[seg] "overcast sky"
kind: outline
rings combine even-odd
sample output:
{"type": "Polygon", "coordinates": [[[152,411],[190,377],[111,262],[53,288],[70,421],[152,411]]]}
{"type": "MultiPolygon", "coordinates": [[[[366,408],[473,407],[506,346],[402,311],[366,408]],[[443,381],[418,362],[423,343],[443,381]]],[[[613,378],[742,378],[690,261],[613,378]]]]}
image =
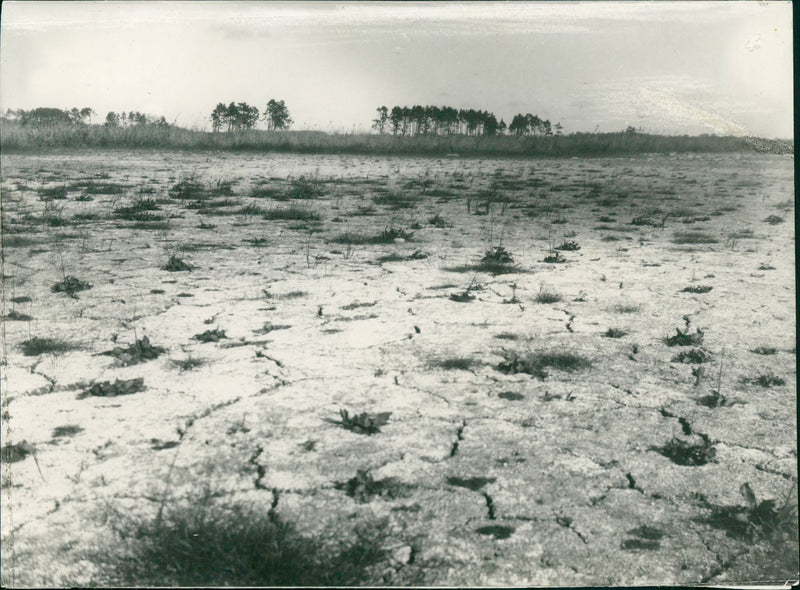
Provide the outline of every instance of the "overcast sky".
{"type": "Polygon", "coordinates": [[[208,128],[208,115],[218,102],[246,102],[263,110],[269,98],[284,99],[295,121],[294,129],[367,130],[378,106],[429,104],[488,110],[509,122],[516,112],[529,113],[563,124],[565,131],[619,131],[630,125],[652,132],[746,134],[788,138],[793,136],[792,10],[790,2],[420,2],[14,2],[3,3],[0,42],[0,108],[93,107],[103,119],[106,112],[135,110],[166,117],[182,126],[208,128]]]}

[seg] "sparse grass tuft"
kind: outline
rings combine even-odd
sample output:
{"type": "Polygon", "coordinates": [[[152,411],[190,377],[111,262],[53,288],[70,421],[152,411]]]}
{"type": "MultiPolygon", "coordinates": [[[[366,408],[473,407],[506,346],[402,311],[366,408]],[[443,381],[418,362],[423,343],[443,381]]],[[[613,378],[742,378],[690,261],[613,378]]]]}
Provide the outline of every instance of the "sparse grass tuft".
{"type": "Polygon", "coordinates": [[[698,231],[678,231],[673,234],[672,242],[676,244],[708,244],[717,243],[719,240],[707,233],[698,231]]]}
{"type": "Polygon", "coordinates": [[[457,370],[468,371],[477,364],[480,364],[475,359],[468,357],[450,357],[452,358],[437,359],[430,362],[430,367],[439,368],[446,370],[457,370]]]}
{"type": "Polygon", "coordinates": [[[697,286],[689,286],[682,289],[681,292],[685,292],[698,294],[702,294],[710,292],[714,288],[710,286],[703,286],[699,285],[697,286]]]}
{"type": "Polygon", "coordinates": [[[20,343],[20,348],[25,356],[38,356],[44,354],[61,354],[78,348],[78,346],[60,339],[33,337],[20,343]]]}
{"type": "Polygon", "coordinates": [[[768,347],[760,346],[750,350],[751,353],[762,355],[773,355],[777,353],[777,349],[773,347],[768,347]]]}
{"type": "Polygon", "coordinates": [[[222,506],[213,502],[211,491],[182,505],[172,507],[150,519],[128,517],[121,511],[115,511],[111,520],[114,540],[90,553],[90,559],[98,565],[103,577],[98,585],[141,587],[158,586],[189,587],[211,587],[224,586],[243,587],[266,586],[272,587],[357,586],[380,581],[379,567],[388,559],[386,523],[382,521],[368,522],[348,531],[338,530],[325,537],[306,537],[299,534],[293,525],[283,522],[272,510],[260,510],[239,504],[222,506]]]}
{"type": "Polygon", "coordinates": [[[50,286],[51,291],[56,292],[63,292],[72,297],[77,292],[89,289],[93,286],[89,283],[81,280],[73,276],[67,276],[61,281],[50,286]]]}
{"type": "Polygon", "coordinates": [[[651,447],[651,449],[666,457],[676,464],[686,466],[701,466],[713,461],[715,457],[715,450],[708,437],[700,434],[702,443],[692,444],[678,438],[674,438],[661,447],[651,447]]]}
{"type": "Polygon", "coordinates": [[[627,335],[628,333],[627,331],[615,328],[609,328],[603,335],[604,337],[611,338],[621,338],[627,335]]]}
{"type": "Polygon", "coordinates": [[[12,321],[30,321],[34,318],[27,314],[22,313],[15,310],[10,310],[4,317],[5,320],[12,321]]]}
{"type": "Polygon", "coordinates": [[[174,366],[180,369],[180,371],[189,371],[199,367],[206,363],[205,359],[193,357],[188,357],[185,359],[174,359],[171,361],[174,366]]]}
{"type": "Polygon", "coordinates": [[[756,377],[742,377],[741,382],[746,385],[754,384],[764,388],[767,388],[775,386],[782,386],[786,384],[786,381],[782,378],[769,373],[765,374],[762,374],[756,377]]]}
{"type": "Polygon", "coordinates": [[[279,208],[269,209],[262,212],[262,218],[266,220],[317,221],[321,220],[321,215],[308,209],[297,207],[288,207],[286,208],[279,208]]]}
{"type": "Polygon", "coordinates": [[[775,215],[771,215],[766,218],[763,221],[772,225],[776,225],[784,222],[784,218],[775,215]]]}
{"type": "Polygon", "coordinates": [[[678,328],[676,328],[676,335],[674,335],[665,339],[666,346],[693,346],[702,344],[704,337],[704,332],[698,328],[695,334],[689,334],[687,329],[686,331],[682,331],[678,328]]]}
{"type": "Polygon", "coordinates": [[[550,368],[567,372],[574,372],[592,367],[592,362],[584,357],[571,352],[532,352],[522,356],[512,352],[505,352],[503,361],[496,367],[500,372],[512,374],[525,373],[543,379],[548,375],[546,368],[550,368]]]}
{"type": "Polygon", "coordinates": [[[227,338],[225,331],[217,328],[211,330],[207,330],[204,332],[193,336],[192,339],[197,340],[204,343],[214,342],[218,342],[219,340],[227,338]]]}
{"type": "Polygon", "coordinates": [[[162,347],[152,345],[148,337],[143,335],[143,338],[136,341],[126,348],[117,347],[109,351],[104,352],[99,354],[114,357],[121,366],[130,366],[155,359],[167,350],[162,347]]]}
{"type": "Polygon", "coordinates": [[[542,304],[549,304],[559,302],[563,300],[562,295],[554,291],[547,289],[543,286],[541,286],[535,298],[535,302],[542,304]]]}
{"type": "Polygon", "coordinates": [[[694,348],[687,351],[682,351],[673,357],[671,362],[691,364],[701,364],[709,362],[712,360],[712,354],[701,348],[694,348]]]}
{"type": "Polygon", "coordinates": [[[554,250],[569,251],[577,251],[581,248],[576,241],[564,241],[560,245],[555,247],[554,250]]]}
{"type": "Polygon", "coordinates": [[[66,425],[62,426],[55,427],[52,433],[52,438],[58,438],[76,435],[84,430],[82,427],[75,425],[66,425]]]}
{"type": "Polygon", "coordinates": [[[162,269],[171,272],[193,271],[193,266],[187,263],[180,258],[174,255],[172,255],[164,266],[161,267],[162,269]]]}

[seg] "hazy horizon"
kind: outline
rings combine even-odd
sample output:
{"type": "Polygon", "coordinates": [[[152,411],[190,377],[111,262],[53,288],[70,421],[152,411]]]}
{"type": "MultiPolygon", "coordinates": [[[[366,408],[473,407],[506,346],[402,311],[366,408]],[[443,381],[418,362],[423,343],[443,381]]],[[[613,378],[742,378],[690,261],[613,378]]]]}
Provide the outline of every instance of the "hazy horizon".
{"type": "Polygon", "coordinates": [[[514,114],[529,112],[563,125],[565,131],[619,131],[630,125],[651,133],[743,135],[793,139],[792,4],[785,2],[416,3],[316,2],[10,2],[4,3],[0,40],[0,109],[93,107],[99,121],[110,111],[139,111],[159,116],[184,127],[210,129],[209,116],[216,103],[246,102],[263,110],[269,98],[285,100],[295,122],[293,130],[368,131],[377,106],[435,105],[488,110],[509,123],[514,114]]]}

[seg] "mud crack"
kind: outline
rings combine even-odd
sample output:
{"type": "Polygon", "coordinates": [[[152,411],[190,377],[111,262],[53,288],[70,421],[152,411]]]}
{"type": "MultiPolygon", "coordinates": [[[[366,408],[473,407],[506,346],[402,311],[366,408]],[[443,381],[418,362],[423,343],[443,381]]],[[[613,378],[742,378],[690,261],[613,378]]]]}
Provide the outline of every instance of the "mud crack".
{"type": "Polygon", "coordinates": [[[457,429],[456,434],[456,439],[453,443],[451,447],[450,453],[450,457],[454,457],[457,454],[460,442],[463,440],[463,431],[467,424],[466,420],[462,420],[462,425],[457,429]]]}
{"type": "MultiPolygon", "coordinates": [[[[256,470],[256,477],[254,481],[254,489],[265,490],[269,489],[262,483],[262,481],[266,474],[266,469],[262,464],[258,462],[258,458],[262,455],[264,449],[258,445],[248,461],[256,470]]],[[[277,502],[276,498],[273,503],[274,504],[278,503],[277,502]]],[[[277,491],[273,491],[274,494],[277,494],[277,491]]]]}

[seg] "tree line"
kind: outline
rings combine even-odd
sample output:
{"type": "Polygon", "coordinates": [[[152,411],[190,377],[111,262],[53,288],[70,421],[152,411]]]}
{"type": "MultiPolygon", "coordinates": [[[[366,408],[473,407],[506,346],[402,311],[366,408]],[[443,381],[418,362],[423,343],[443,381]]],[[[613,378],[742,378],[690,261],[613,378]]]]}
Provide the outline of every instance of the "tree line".
{"type": "MultiPolygon", "coordinates": [[[[90,107],[63,109],[48,107],[42,107],[29,110],[20,109],[14,110],[8,109],[3,118],[9,121],[17,121],[22,125],[36,128],[85,126],[92,123],[92,119],[97,113],[90,107]]],[[[157,117],[136,111],[116,113],[112,111],[106,115],[103,125],[109,127],[125,127],[149,125],[162,126],[170,126],[164,117],[157,117]]]]}
{"type": "Polygon", "coordinates": [[[394,135],[449,135],[453,134],[494,136],[508,133],[514,135],[544,135],[561,134],[562,130],[560,123],[553,125],[549,121],[530,114],[517,114],[508,126],[503,119],[499,121],[493,113],[474,109],[457,109],[446,106],[442,107],[415,105],[411,107],[405,106],[395,106],[390,110],[385,106],[377,107],[377,117],[372,120],[372,128],[383,134],[390,132],[394,135]]]}
{"type": "Polygon", "coordinates": [[[226,106],[224,103],[220,103],[215,107],[210,116],[213,133],[222,131],[231,132],[240,131],[254,128],[260,119],[266,121],[268,130],[279,130],[288,129],[293,122],[288,108],[283,100],[270,99],[262,115],[257,107],[249,105],[244,102],[236,103],[232,102],[226,106]]]}

